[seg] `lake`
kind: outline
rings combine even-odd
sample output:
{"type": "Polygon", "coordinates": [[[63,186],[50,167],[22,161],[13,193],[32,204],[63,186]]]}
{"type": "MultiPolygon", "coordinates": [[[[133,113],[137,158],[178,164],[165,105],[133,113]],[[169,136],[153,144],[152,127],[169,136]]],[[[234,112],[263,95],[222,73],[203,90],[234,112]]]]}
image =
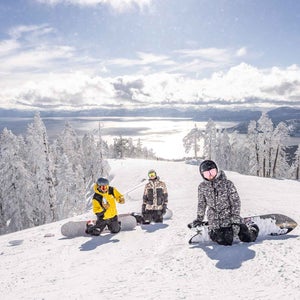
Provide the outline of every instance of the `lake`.
{"type": "MultiPolygon", "coordinates": [[[[187,156],[184,149],[182,140],[196,124],[198,128],[205,128],[207,122],[196,122],[191,119],[181,118],[165,118],[143,117],[74,117],[56,118],[52,117],[50,118],[42,118],[47,130],[48,135],[50,139],[54,138],[63,130],[65,122],[69,122],[79,135],[83,135],[87,132],[91,132],[97,135],[100,126],[103,139],[110,143],[112,143],[114,137],[122,135],[124,137],[131,137],[135,143],[140,138],[143,146],[153,150],[158,157],[170,159],[179,159],[187,156]]],[[[33,122],[33,118],[0,118],[0,131],[5,127],[12,130],[14,134],[25,134],[28,124],[33,122]]],[[[228,128],[237,124],[234,122],[216,122],[217,128],[228,128]]]]}

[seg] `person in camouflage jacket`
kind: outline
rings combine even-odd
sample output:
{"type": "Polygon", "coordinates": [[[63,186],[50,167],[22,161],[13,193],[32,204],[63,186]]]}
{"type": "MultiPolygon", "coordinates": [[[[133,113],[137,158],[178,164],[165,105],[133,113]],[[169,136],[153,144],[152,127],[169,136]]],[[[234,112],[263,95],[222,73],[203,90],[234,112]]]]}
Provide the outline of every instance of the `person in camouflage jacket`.
{"type": "Polygon", "coordinates": [[[209,234],[211,239],[216,242],[223,245],[232,245],[234,235],[237,234],[241,241],[246,242],[250,242],[255,241],[259,230],[256,225],[251,226],[250,228],[243,224],[240,215],[240,198],[236,188],[232,181],[228,180],[223,170],[219,171],[215,162],[210,160],[205,160],[200,164],[199,171],[204,180],[198,187],[198,201],[197,218],[193,223],[194,226],[202,225],[206,212],[209,228],[209,234]]]}
{"type": "Polygon", "coordinates": [[[144,189],[142,209],[143,223],[148,224],[152,222],[160,223],[163,222],[163,216],[166,212],[168,201],[168,194],[166,184],[162,181],[160,179],[157,175],[155,170],[150,170],[148,173],[149,180],[144,189]]]}

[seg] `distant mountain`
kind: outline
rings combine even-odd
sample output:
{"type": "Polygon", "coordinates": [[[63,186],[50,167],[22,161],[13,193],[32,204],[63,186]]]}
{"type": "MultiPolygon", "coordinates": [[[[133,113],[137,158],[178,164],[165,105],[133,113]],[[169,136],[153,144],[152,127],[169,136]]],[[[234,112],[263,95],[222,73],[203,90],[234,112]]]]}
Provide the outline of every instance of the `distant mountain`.
{"type": "MultiPolygon", "coordinates": [[[[267,114],[272,121],[275,126],[276,126],[281,122],[285,122],[288,126],[290,131],[290,135],[296,137],[300,137],[300,109],[296,109],[288,107],[280,107],[282,108],[277,108],[268,112],[267,113],[267,114]]],[[[253,120],[257,121],[260,118],[261,114],[259,116],[254,118],[250,120],[245,120],[237,125],[228,129],[231,132],[236,131],[243,134],[247,133],[248,127],[250,121],[253,120]]]]}
{"type": "MultiPolygon", "coordinates": [[[[243,109],[245,110],[235,110],[211,108],[207,109],[198,109],[194,107],[183,108],[157,107],[150,108],[145,108],[129,109],[123,108],[113,109],[101,108],[92,110],[70,111],[41,111],[40,113],[42,118],[45,117],[151,117],[174,118],[188,118],[197,121],[207,121],[211,119],[216,122],[240,122],[239,124],[231,128],[230,131],[236,131],[240,133],[246,133],[250,121],[259,119],[262,113],[261,111],[257,110],[243,109]]],[[[288,125],[292,136],[300,136],[300,109],[297,109],[289,107],[281,107],[270,111],[267,113],[273,122],[275,126],[280,122],[283,121],[288,125]]],[[[30,111],[11,109],[0,109],[0,118],[32,118],[37,111],[35,110],[30,111]]]]}
{"type": "MultiPolygon", "coordinates": [[[[41,117],[111,117],[109,116],[118,117],[134,117],[136,116],[141,117],[188,118],[198,121],[207,121],[211,119],[215,121],[231,121],[233,122],[246,121],[259,118],[262,112],[255,110],[240,110],[216,109],[211,108],[209,109],[185,108],[155,107],[150,108],[144,108],[128,109],[124,108],[112,109],[102,108],[90,110],[72,111],[40,111],[41,117]]],[[[0,109],[0,117],[18,117],[22,118],[33,117],[37,110],[28,111],[13,109],[0,109]]]]}

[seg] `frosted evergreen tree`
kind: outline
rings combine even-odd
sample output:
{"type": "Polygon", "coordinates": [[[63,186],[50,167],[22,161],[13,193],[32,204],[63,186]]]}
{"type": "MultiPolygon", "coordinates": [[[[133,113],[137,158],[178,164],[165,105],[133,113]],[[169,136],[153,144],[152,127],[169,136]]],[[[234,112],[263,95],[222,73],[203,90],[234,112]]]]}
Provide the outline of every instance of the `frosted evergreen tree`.
{"type": "Polygon", "coordinates": [[[58,158],[57,177],[57,181],[58,183],[56,188],[57,192],[57,208],[59,219],[63,219],[69,217],[80,214],[85,212],[86,206],[85,194],[84,183],[84,176],[82,167],[79,165],[75,167],[75,172],[76,176],[75,177],[72,165],[69,162],[67,155],[64,154],[58,158]]]}
{"type": "Polygon", "coordinates": [[[268,117],[266,113],[263,113],[259,120],[257,122],[258,142],[259,168],[260,172],[260,176],[265,177],[269,177],[271,176],[272,164],[272,150],[271,152],[272,144],[272,137],[274,128],[272,120],[268,117]]]}
{"type": "Polygon", "coordinates": [[[230,138],[226,130],[220,131],[222,130],[217,130],[217,144],[215,150],[216,155],[216,159],[218,162],[219,167],[226,170],[230,170],[231,164],[231,160],[232,150],[230,142],[230,138]]]}
{"type": "Polygon", "coordinates": [[[293,178],[297,179],[295,180],[300,180],[300,144],[299,144],[297,149],[295,153],[295,160],[293,164],[294,173],[294,177],[293,178]]]}
{"type": "Polygon", "coordinates": [[[249,172],[250,166],[249,164],[250,160],[250,154],[249,147],[247,143],[248,141],[247,137],[242,136],[240,135],[236,132],[234,132],[231,136],[231,154],[230,165],[229,170],[235,171],[240,173],[243,174],[251,174],[250,170],[249,172]]]}
{"type": "Polygon", "coordinates": [[[260,166],[259,161],[260,157],[259,152],[259,142],[258,137],[257,122],[255,121],[250,121],[249,126],[248,124],[247,142],[249,149],[249,174],[259,176],[260,174],[260,166]]]}
{"type": "Polygon", "coordinates": [[[24,141],[21,137],[17,138],[13,133],[5,128],[0,136],[0,234],[12,232],[28,228],[34,226],[32,215],[34,204],[32,201],[33,193],[33,188],[32,179],[26,167],[26,164],[21,155],[21,149],[24,149],[24,141]]]}
{"type": "Polygon", "coordinates": [[[198,152],[200,151],[200,147],[201,139],[203,139],[203,132],[199,129],[198,129],[196,123],[195,126],[183,139],[183,145],[185,149],[185,152],[188,153],[192,150],[194,154],[194,158],[197,159],[198,159],[198,152]]]}
{"type": "Polygon", "coordinates": [[[55,205],[56,207],[56,192],[54,186],[54,165],[51,156],[46,128],[38,112],[34,117],[33,123],[28,125],[26,137],[26,157],[31,175],[32,173],[33,183],[35,187],[36,193],[33,197],[34,205],[34,221],[35,225],[41,225],[56,220],[55,205]]]}
{"type": "Polygon", "coordinates": [[[217,138],[217,131],[215,123],[210,119],[207,123],[206,126],[204,136],[204,153],[205,159],[216,160],[216,156],[217,138]]]}
{"type": "Polygon", "coordinates": [[[58,138],[58,142],[61,153],[67,154],[69,162],[72,164],[74,170],[76,166],[81,164],[82,162],[83,156],[82,145],[81,141],[76,132],[73,128],[69,122],[66,122],[64,128],[62,132],[59,136],[58,138]]]}
{"type": "Polygon", "coordinates": [[[288,127],[284,122],[280,122],[276,127],[273,133],[272,138],[272,143],[270,151],[271,161],[270,167],[271,167],[269,171],[271,177],[277,178],[281,177],[285,177],[287,173],[289,168],[290,168],[287,162],[285,147],[287,139],[289,135],[289,131],[288,127]]]}

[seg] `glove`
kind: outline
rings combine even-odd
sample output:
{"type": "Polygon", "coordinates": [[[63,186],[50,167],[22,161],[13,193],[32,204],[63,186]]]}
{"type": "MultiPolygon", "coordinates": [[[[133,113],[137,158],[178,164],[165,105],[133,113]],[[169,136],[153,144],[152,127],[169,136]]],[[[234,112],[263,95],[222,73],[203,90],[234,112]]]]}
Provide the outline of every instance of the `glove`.
{"type": "Polygon", "coordinates": [[[143,204],[142,207],[142,214],[145,214],[146,210],[146,204],[143,204]]]}
{"type": "Polygon", "coordinates": [[[123,196],[122,195],[119,199],[119,203],[122,204],[126,203],[125,202],[125,200],[123,196]]]}
{"type": "Polygon", "coordinates": [[[188,228],[191,228],[189,229],[194,228],[200,226],[202,226],[206,223],[202,221],[201,221],[198,219],[194,220],[193,222],[188,224],[188,228]]]}
{"type": "Polygon", "coordinates": [[[165,214],[167,209],[167,205],[165,204],[164,203],[162,210],[162,214],[164,215],[165,214]]]}

